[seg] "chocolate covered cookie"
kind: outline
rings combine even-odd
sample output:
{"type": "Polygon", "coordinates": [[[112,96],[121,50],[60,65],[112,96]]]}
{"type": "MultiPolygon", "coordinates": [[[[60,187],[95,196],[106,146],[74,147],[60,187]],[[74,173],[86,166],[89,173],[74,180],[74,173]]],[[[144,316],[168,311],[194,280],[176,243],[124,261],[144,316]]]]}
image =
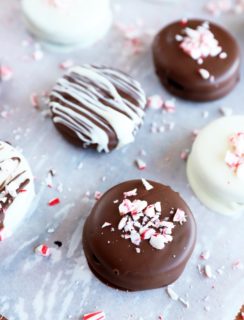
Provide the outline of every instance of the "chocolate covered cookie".
{"type": "Polygon", "coordinates": [[[84,65],[71,68],[63,77],[58,80],[50,95],[50,106],[53,117],[53,122],[65,135],[69,137],[75,142],[79,141],[84,147],[91,146],[96,147],[98,151],[103,151],[108,152],[115,148],[119,148],[134,141],[134,136],[143,122],[144,112],[146,101],[145,95],[139,83],[127,75],[117,70],[101,66],[84,65]]]}
{"type": "Polygon", "coordinates": [[[196,226],[194,218],[188,206],[180,196],[170,188],[159,183],[142,179],[124,182],[112,188],[104,194],[94,207],[85,224],[83,234],[83,247],[90,268],[99,279],[110,286],[124,290],[135,291],[163,287],[175,281],[182,273],[193,251],[196,239],[196,226]]]}
{"type": "Polygon", "coordinates": [[[4,142],[0,141],[0,241],[12,235],[26,215],[33,199],[35,194],[34,187],[33,176],[28,163],[22,154],[10,145],[4,142]]]}
{"type": "Polygon", "coordinates": [[[167,26],[159,32],[154,41],[153,48],[153,55],[156,72],[162,83],[171,93],[185,99],[199,101],[208,101],[220,98],[226,95],[232,90],[239,80],[240,74],[240,52],[238,44],[232,35],[225,29],[213,23],[205,22],[201,20],[187,20],[175,22],[167,26]]]}
{"type": "Polygon", "coordinates": [[[65,49],[73,49],[79,47],[86,47],[92,45],[105,35],[111,26],[112,20],[112,14],[110,6],[110,0],[43,0],[22,0],[21,3],[24,20],[29,31],[39,39],[49,44],[55,45],[54,48],[65,49]]]}
{"type": "Polygon", "coordinates": [[[190,185],[197,196],[208,208],[221,214],[232,215],[236,213],[244,212],[244,115],[237,115],[235,116],[224,117],[214,121],[200,131],[193,145],[192,150],[188,158],[187,167],[187,174],[190,185]]]}

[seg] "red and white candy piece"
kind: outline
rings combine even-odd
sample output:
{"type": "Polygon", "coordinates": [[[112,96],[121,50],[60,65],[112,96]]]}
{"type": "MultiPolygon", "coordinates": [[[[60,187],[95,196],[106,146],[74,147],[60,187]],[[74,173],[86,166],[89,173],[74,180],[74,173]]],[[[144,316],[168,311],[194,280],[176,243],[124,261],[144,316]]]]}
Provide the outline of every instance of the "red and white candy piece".
{"type": "Polygon", "coordinates": [[[152,109],[159,110],[157,109],[162,109],[164,104],[164,102],[162,98],[158,95],[152,95],[154,96],[150,96],[147,101],[147,107],[152,109]]]}
{"type": "Polygon", "coordinates": [[[67,60],[66,60],[60,63],[59,67],[63,70],[66,70],[72,67],[74,64],[73,60],[69,59],[67,60]]]}
{"type": "Polygon", "coordinates": [[[231,136],[230,138],[230,142],[233,148],[236,155],[240,157],[244,156],[244,132],[237,132],[237,133],[231,136]]]}
{"type": "Polygon", "coordinates": [[[132,211],[133,210],[133,206],[131,201],[128,199],[124,199],[120,205],[119,206],[119,211],[121,215],[124,215],[132,211]]]}
{"type": "Polygon", "coordinates": [[[171,113],[175,112],[176,110],[175,100],[173,99],[169,100],[166,100],[163,105],[163,108],[166,112],[171,113]]]}
{"type": "Polygon", "coordinates": [[[102,196],[102,193],[100,191],[96,191],[94,195],[95,200],[99,200],[102,196]]]}
{"type": "Polygon", "coordinates": [[[124,197],[136,196],[137,194],[137,188],[134,189],[126,192],[124,192],[124,197]]]}
{"type": "Polygon", "coordinates": [[[229,141],[231,148],[231,150],[226,151],[225,159],[225,163],[235,172],[237,177],[241,179],[244,179],[244,132],[238,132],[236,133],[230,137],[229,141]]]}
{"type": "MultiPolygon", "coordinates": [[[[184,36],[180,44],[180,48],[193,59],[197,60],[209,57],[209,56],[214,57],[218,56],[222,52],[222,48],[219,46],[219,42],[215,39],[214,34],[210,31],[208,22],[204,22],[203,24],[194,29],[188,27],[183,30],[184,36]]],[[[180,41],[179,37],[177,37],[177,41],[180,41]]]]}
{"type": "Polygon", "coordinates": [[[176,211],[176,212],[173,219],[174,222],[179,222],[181,225],[188,220],[186,220],[186,215],[184,211],[178,208],[176,211]]]}
{"type": "Polygon", "coordinates": [[[231,168],[236,168],[238,166],[239,162],[239,157],[232,152],[231,151],[227,151],[225,158],[225,161],[227,165],[231,168]]]}
{"type": "Polygon", "coordinates": [[[96,311],[98,312],[94,312],[86,314],[83,316],[83,320],[105,320],[106,317],[104,311],[96,311]]]}
{"type": "Polygon", "coordinates": [[[13,71],[10,67],[4,66],[2,66],[4,65],[0,66],[0,78],[2,81],[6,81],[10,80],[13,76],[13,71]]]}
{"type": "Polygon", "coordinates": [[[50,206],[54,206],[59,204],[60,203],[60,199],[58,198],[54,198],[48,202],[49,207],[50,206]]]}
{"type": "Polygon", "coordinates": [[[136,162],[136,164],[139,170],[144,170],[147,166],[145,162],[146,161],[144,161],[141,159],[137,159],[136,162]]]}
{"type": "Polygon", "coordinates": [[[44,257],[49,257],[51,255],[51,251],[49,247],[45,244],[41,244],[35,248],[35,253],[44,257]]]}

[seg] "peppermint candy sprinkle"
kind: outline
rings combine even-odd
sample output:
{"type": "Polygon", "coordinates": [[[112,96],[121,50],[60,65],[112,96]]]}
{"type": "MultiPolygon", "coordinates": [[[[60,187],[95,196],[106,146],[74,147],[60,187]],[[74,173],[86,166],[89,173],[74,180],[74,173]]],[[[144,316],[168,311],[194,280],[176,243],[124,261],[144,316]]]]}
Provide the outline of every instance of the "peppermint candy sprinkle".
{"type": "Polygon", "coordinates": [[[38,255],[40,255],[44,257],[49,257],[51,255],[51,251],[49,247],[47,245],[43,244],[40,245],[35,248],[35,253],[38,255]]]}
{"type": "Polygon", "coordinates": [[[142,182],[146,190],[148,191],[152,189],[153,189],[153,187],[148,181],[143,178],[142,177],[142,182]]]}
{"type": "Polygon", "coordinates": [[[234,134],[229,138],[230,150],[227,151],[225,157],[225,162],[239,179],[244,179],[244,132],[238,132],[234,134]]]}
{"type": "Polygon", "coordinates": [[[105,313],[102,311],[97,311],[99,312],[95,312],[87,314],[86,313],[83,317],[83,320],[103,320],[107,317],[105,317],[105,313]]]}
{"type": "MultiPolygon", "coordinates": [[[[130,240],[133,245],[139,246],[143,240],[148,241],[152,247],[158,250],[164,249],[165,245],[173,241],[172,231],[175,227],[174,222],[179,223],[181,226],[186,220],[186,215],[184,211],[180,209],[171,209],[170,214],[174,214],[173,221],[169,221],[169,216],[163,219],[161,218],[162,210],[161,202],[160,201],[150,204],[145,200],[135,199],[133,201],[127,198],[124,198],[118,207],[118,211],[121,216],[121,218],[117,226],[118,230],[122,232],[121,237],[127,240],[130,240]]],[[[124,193],[124,196],[137,196],[137,188],[124,193]]],[[[148,183],[145,179],[143,185],[148,183]]]]}
{"type": "Polygon", "coordinates": [[[193,59],[196,60],[203,59],[209,57],[217,57],[220,53],[223,60],[223,57],[226,58],[226,55],[221,54],[222,52],[222,48],[219,44],[219,42],[215,39],[214,35],[210,30],[208,21],[203,23],[203,24],[194,29],[188,27],[183,30],[183,35],[176,35],[176,41],[180,42],[180,48],[193,59]]]}

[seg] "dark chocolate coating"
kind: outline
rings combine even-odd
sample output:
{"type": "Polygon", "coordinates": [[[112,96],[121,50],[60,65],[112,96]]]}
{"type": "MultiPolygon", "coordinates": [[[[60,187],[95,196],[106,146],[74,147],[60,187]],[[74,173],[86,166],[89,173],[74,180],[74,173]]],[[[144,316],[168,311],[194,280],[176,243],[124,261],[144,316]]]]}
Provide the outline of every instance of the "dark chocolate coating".
{"type": "Polygon", "coordinates": [[[226,95],[232,90],[239,80],[240,76],[240,49],[234,37],[226,30],[216,24],[210,23],[210,31],[213,33],[223,50],[228,55],[226,59],[221,59],[218,57],[208,57],[203,59],[204,63],[200,65],[188,55],[179,47],[180,43],[176,41],[175,36],[180,35],[185,27],[189,27],[194,29],[205,22],[202,20],[188,20],[187,24],[183,25],[181,21],[174,22],[161,30],[156,37],[153,44],[153,55],[156,72],[163,85],[173,94],[187,100],[200,101],[208,101],[218,99],[226,95]],[[198,71],[201,67],[207,70],[214,76],[214,81],[205,80],[200,76],[198,71]]]}
{"type": "MultiPolygon", "coordinates": [[[[89,265],[94,274],[102,281],[106,284],[119,289],[133,291],[143,290],[157,288],[168,285],[176,280],[182,273],[194,249],[196,238],[196,226],[194,218],[189,208],[180,195],[172,190],[171,188],[155,182],[149,181],[154,187],[154,189],[147,191],[140,180],[132,180],[120,184],[112,188],[104,194],[94,207],[85,224],[83,232],[83,245],[85,254],[89,265]],[[138,196],[128,198],[132,201],[135,199],[146,200],[150,205],[160,200],[162,207],[162,214],[160,220],[171,215],[169,213],[172,208],[184,210],[187,216],[187,221],[182,225],[177,223],[173,231],[173,241],[167,244],[164,249],[160,250],[154,249],[147,240],[143,240],[140,245],[141,252],[137,253],[133,244],[128,240],[123,239],[117,227],[121,217],[118,210],[119,204],[123,199],[123,193],[133,189],[138,188],[138,196]],[[114,232],[111,231],[111,227],[100,228],[106,222],[111,223],[114,228],[114,232]],[[113,203],[118,198],[119,203],[113,203]]],[[[171,216],[170,221],[174,218],[171,216]]]]}

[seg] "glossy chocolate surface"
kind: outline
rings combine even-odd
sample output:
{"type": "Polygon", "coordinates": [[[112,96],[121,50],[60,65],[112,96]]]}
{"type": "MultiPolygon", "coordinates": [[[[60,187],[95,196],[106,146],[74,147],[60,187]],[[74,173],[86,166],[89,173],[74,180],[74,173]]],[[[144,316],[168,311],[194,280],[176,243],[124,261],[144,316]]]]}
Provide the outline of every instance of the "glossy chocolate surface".
{"type": "MultiPolygon", "coordinates": [[[[151,191],[147,191],[140,180],[132,180],[120,184],[107,191],[97,203],[94,207],[84,226],[83,237],[83,247],[90,267],[96,276],[105,283],[113,287],[125,290],[133,291],[151,289],[165,286],[175,281],[182,273],[193,251],[196,239],[196,226],[194,218],[188,206],[180,196],[170,188],[161,184],[155,182],[149,181],[154,187],[151,191]],[[170,216],[170,210],[179,208],[185,211],[188,221],[181,225],[177,224],[173,230],[173,241],[167,244],[164,249],[160,250],[155,249],[150,245],[149,241],[143,240],[139,246],[141,253],[136,252],[136,246],[129,241],[121,237],[122,232],[117,229],[121,217],[118,210],[119,203],[123,200],[123,193],[133,189],[138,188],[138,195],[130,198],[131,201],[135,199],[145,200],[150,204],[160,201],[162,208],[162,213],[160,220],[170,216]],[[111,223],[111,227],[101,228],[105,222],[111,223]],[[120,201],[114,204],[115,199],[120,201]],[[115,231],[110,231],[112,226],[115,231]]],[[[169,220],[172,221],[172,215],[169,220]]]]}
{"type": "Polygon", "coordinates": [[[208,101],[220,98],[226,95],[232,90],[239,80],[240,74],[240,52],[238,44],[232,35],[226,30],[216,24],[210,23],[210,31],[213,33],[223,50],[227,55],[227,59],[221,59],[218,57],[208,57],[203,59],[203,64],[200,65],[180,48],[180,44],[176,40],[176,35],[182,35],[184,28],[189,27],[195,29],[205,22],[202,20],[189,20],[184,26],[180,20],[167,26],[159,32],[154,41],[153,48],[153,55],[156,72],[162,83],[171,93],[184,99],[199,101],[208,101]],[[205,80],[200,76],[198,71],[201,67],[205,69],[214,77],[214,81],[205,80]]]}

